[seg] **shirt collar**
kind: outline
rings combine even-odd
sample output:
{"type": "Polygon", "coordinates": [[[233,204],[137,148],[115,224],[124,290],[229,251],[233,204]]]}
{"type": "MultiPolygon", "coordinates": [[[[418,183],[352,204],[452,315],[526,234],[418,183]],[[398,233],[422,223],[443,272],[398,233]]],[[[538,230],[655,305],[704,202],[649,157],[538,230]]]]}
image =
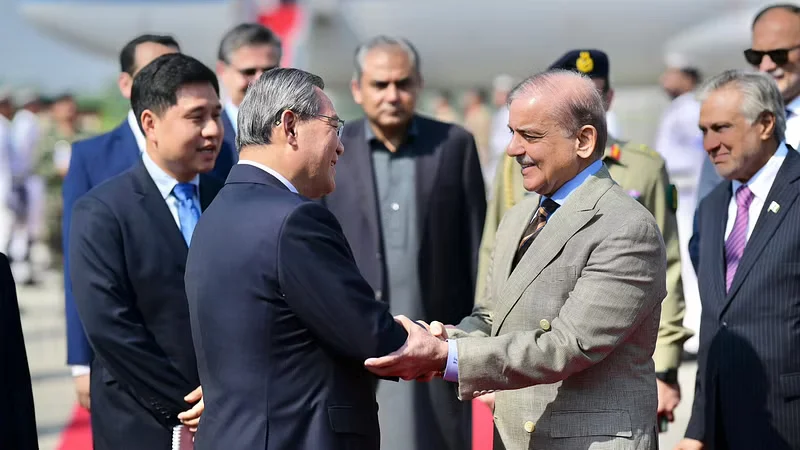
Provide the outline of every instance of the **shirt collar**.
{"type": "MultiPolygon", "coordinates": [[[[566,183],[551,196],[549,198],[557,203],[561,206],[574,191],[578,188],[591,176],[598,172],[603,165],[603,160],[597,160],[566,183]]],[[[543,195],[541,201],[543,201],[545,197],[543,195]]]]}
{"type": "Polygon", "coordinates": [[[292,192],[297,194],[298,192],[294,186],[289,180],[273,169],[263,164],[250,160],[240,159],[238,164],[244,164],[253,166],[262,170],[268,173],[279,180],[283,184],[292,192]]]}
{"type": "MultiPolygon", "coordinates": [[[[788,153],[788,149],[784,141],[779,146],[775,153],[759,171],[746,183],[755,196],[763,201],[767,198],[775,177],[780,169],[784,160],[788,153]]],[[[732,191],[734,196],[739,187],[745,184],[733,179],[732,184],[732,191]]]]}
{"type": "Polygon", "coordinates": [[[146,145],[146,140],[139,126],[135,115],[132,109],[128,112],[127,120],[128,124],[132,131],[134,135],[137,145],[139,149],[140,153],[145,153],[146,145]]]}
{"type": "Polygon", "coordinates": [[[239,108],[233,104],[230,100],[226,100],[224,104],[224,110],[228,117],[231,122],[234,132],[236,132],[238,120],[238,114],[239,108]]]}
{"type": "MultiPolygon", "coordinates": [[[[147,152],[143,152],[142,159],[146,169],[156,185],[163,198],[167,199],[172,192],[174,188],[179,182],[170,175],[168,174],[153,161],[147,152]]],[[[197,175],[189,182],[199,187],[199,175],[197,175]]]]}
{"type": "MultiPolygon", "coordinates": [[[[787,113],[790,112],[792,117],[793,116],[800,115],[800,96],[798,96],[786,105],[786,107],[787,113]]],[[[791,116],[787,115],[787,119],[791,116]]]]}

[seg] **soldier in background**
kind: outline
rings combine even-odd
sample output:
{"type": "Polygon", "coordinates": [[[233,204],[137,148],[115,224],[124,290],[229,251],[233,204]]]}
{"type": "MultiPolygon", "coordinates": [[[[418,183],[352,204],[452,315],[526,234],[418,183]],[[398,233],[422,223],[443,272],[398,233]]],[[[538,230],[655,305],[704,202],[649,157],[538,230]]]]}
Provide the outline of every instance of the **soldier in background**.
{"type": "MultiPolygon", "coordinates": [[[[677,375],[683,343],[692,335],[691,331],[683,327],[684,303],[681,275],[681,262],[676,218],[677,200],[676,190],[670,183],[664,161],[659,154],[644,145],[622,142],[609,135],[605,155],[603,160],[614,180],[653,214],[661,230],[667,250],[667,296],[662,305],[662,313],[654,359],[658,383],[659,417],[673,422],[673,413],[680,400],[680,390],[677,379],[677,375]]],[[[493,190],[487,211],[480,252],[478,282],[476,293],[476,303],[482,302],[489,262],[499,224],[505,212],[529,194],[523,187],[523,177],[519,165],[514,158],[505,156],[498,168],[493,184],[493,190]]],[[[605,101],[607,111],[613,98],[613,92],[609,83],[609,62],[606,54],[598,50],[574,50],[567,53],[549,68],[576,71],[592,78],[605,101]]],[[[479,397],[491,405],[493,397],[479,397]]]]}
{"type": "Polygon", "coordinates": [[[88,138],[91,134],[83,130],[79,122],[77,103],[71,94],[65,93],[53,99],[50,109],[50,121],[42,136],[36,157],[34,171],[43,179],[45,187],[45,232],[44,240],[50,253],[51,266],[60,270],[63,263],[62,240],[62,222],[63,210],[62,185],[68,169],[71,153],[71,146],[73,142],[88,138]]]}
{"type": "Polygon", "coordinates": [[[491,158],[489,146],[489,141],[492,123],[492,113],[487,104],[488,94],[480,88],[467,90],[463,97],[464,120],[463,125],[474,136],[485,181],[493,176],[493,172],[489,172],[488,168],[491,158]]]}

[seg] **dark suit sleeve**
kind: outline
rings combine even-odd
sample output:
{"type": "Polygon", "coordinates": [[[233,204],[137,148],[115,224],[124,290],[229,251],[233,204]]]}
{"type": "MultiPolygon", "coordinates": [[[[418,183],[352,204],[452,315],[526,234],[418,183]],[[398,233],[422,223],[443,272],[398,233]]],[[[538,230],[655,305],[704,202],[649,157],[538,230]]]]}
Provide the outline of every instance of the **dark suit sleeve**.
{"type": "Polygon", "coordinates": [[[172,421],[177,414],[190,408],[182,398],[198,386],[191,385],[173,365],[143,323],[143,319],[135,304],[135,293],[127,277],[125,251],[136,252],[133,248],[126,249],[116,217],[107,205],[90,195],[84,197],[75,204],[71,227],[70,243],[71,275],[77,308],[97,358],[113,377],[139,397],[146,406],[151,409],[156,417],[172,421]]]}
{"type": "Polygon", "coordinates": [[[467,133],[465,137],[465,159],[462,176],[465,202],[464,207],[464,219],[470,252],[470,273],[472,277],[472,285],[474,290],[477,280],[479,252],[486,214],[486,192],[478,154],[475,141],[472,135],[467,133]]]}
{"type": "Polygon", "coordinates": [[[0,448],[23,450],[38,450],[38,442],[31,381],[14,281],[6,255],[0,254],[0,397],[3,407],[0,411],[0,448]]]}
{"type": "Polygon", "coordinates": [[[688,244],[688,250],[693,267],[696,275],[698,274],[699,264],[699,241],[700,237],[699,233],[698,216],[699,207],[695,212],[693,220],[693,226],[692,235],[688,244]]]}
{"type": "Polygon", "coordinates": [[[73,206],[77,200],[91,188],[90,181],[83,160],[82,149],[78,143],[71,155],[70,165],[62,186],[63,206],[62,229],[64,268],[65,312],[67,340],[67,363],[71,365],[89,365],[92,358],[92,351],[76,308],[72,288],[72,284],[69,274],[70,267],[69,246],[70,224],[73,206]]]}
{"type": "Polygon", "coordinates": [[[348,244],[334,215],[317,203],[307,202],[296,208],[287,218],[282,228],[278,250],[279,282],[287,303],[304,324],[323,342],[343,356],[362,362],[368,358],[389,354],[404,344],[407,338],[405,329],[394,321],[388,310],[388,304],[375,300],[374,293],[357,268],[348,244]]]}

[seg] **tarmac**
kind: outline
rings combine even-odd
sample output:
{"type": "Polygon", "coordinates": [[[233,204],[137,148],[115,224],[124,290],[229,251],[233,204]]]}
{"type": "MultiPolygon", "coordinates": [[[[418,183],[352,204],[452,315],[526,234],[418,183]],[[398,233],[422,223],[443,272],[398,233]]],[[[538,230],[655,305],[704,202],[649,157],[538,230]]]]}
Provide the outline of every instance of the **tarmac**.
{"type": "MultiPolygon", "coordinates": [[[[60,274],[51,272],[45,276],[41,285],[36,287],[17,286],[17,291],[22,314],[22,322],[33,386],[40,450],[58,450],[62,432],[69,420],[76,402],[70,371],[66,364],[66,346],[62,278],[60,274]]],[[[676,422],[669,424],[667,432],[660,434],[660,449],[672,450],[682,436],[688,423],[694,386],[696,367],[695,362],[684,362],[679,371],[679,381],[682,387],[684,397],[676,412],[676,422]]]]}

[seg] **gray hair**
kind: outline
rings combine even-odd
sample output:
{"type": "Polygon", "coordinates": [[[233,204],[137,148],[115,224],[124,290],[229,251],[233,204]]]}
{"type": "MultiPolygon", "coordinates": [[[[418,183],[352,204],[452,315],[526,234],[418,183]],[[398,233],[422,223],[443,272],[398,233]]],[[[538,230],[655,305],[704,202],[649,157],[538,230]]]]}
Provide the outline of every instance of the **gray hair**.
{"type": "Polygon", "coordinates": [[[591,79],[581,74],[567,70],[555,69],[530,76],[513,88],[509,94],[507,103],[510,107],[512,101],[525,94],[542,93],[561,96],[562,101],[553,102],[551,106],[555,115],[555,119],[566,137],[576,137],[581,127],[588,125],[593,126],[597,131],[597,140],[594,150],[594,155],[599,158],[603,156],[608,136],[604,101],[591,79]],[[580,80],[583,85],[578,89],[564,91],[564,77],[580,80]]]}
{"type": "Polygon", "coordinates": [[[414,68],[416,74],[420,75],[420,60],[418,52],[412,44],[407,40],[402,38],[398,38],[381,35],[369,40],[358,46],[355,52],[355,65],[354,80],[359,80],[363,73],[363,69],[366,57],[369,52],[377,48],[398,47],[406,53],[414,68]]]}
{"type": "Polygon", "coordinates": [[[319,113],[321,108],[320,99],[314,88],[324,89],[324,83],[321,77],[298,69],[290,68],[276,68],[262,74],[247,91],[239,109],[237,121],[238,132],[236,138],[236,146],[239,151],[245,147],[271,144],[272,131],[284,111],[289,110],[297,114],[300,120],[306,120],[319,113]]]}
{"type": "Polygon", "coordinates": [[[696,98],[701,102],[705,101],[713,92],[724,88],[733,87],[742,93],[743,97],[741,108],[741,113],[751,124],[756,122],[763,113],[769,113],[775,117],[775,123],[773,135],[778,142],[782,142],[785,137],[786,123],[786,116],[783,98],[775,81],[768,74],[741,70],[728,70],[708,80],[699,90],[696,98]]]}
{"type": "Polygon", "coordinates": [[[242,23],[227,32],[222,39],[218,51],[218,60],[229,64],[231,56],[236,50],[246,46],[269,45],[274,45],[277,50],[279,60],[282,54],[282,44],[280,38],[272,31],[268,28],[260,24],[254,23],[242,23]]]}

